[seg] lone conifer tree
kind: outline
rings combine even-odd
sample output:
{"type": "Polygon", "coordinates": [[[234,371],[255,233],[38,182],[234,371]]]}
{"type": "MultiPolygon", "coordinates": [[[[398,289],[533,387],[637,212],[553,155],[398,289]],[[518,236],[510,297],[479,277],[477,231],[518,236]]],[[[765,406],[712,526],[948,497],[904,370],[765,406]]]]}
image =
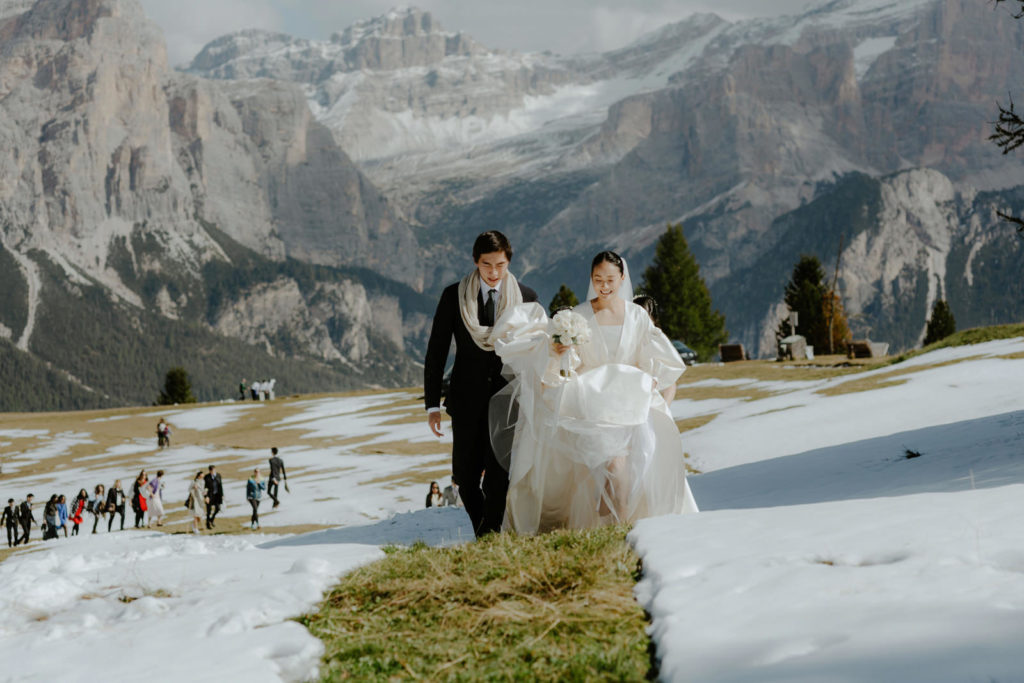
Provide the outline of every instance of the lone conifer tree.
{"type": "Polygon", "coordinates": [[[653,263],[644,271],[641,291],[656,300],[660,311],[659,321],[661,328],[669,338],[681,340],[696,351],[700,360],[709,360],[717,351],[718,345],[728,340],[724,316],[713,308],[709,291],[700,274],[699,265],[688,247],[681,224],[670,225],[657,243],[653,263]]]}
{"type": "Polygon", "coordinates": [[[934,305],[931,316],[927,323],[925,338],[923,344],[925,346],[943,339],[956,331],[956,326],[955,319],[947,302],[942,299],[937,299],[934,305]]]}
{"type": "MultiPolygon", "coordinates": [[[[796,334],[802,335],[810,345],[820,352],[828,348],[828,329],[826,319],[826,304],[827,288],[824,282],[824,272],[817,256],[803,254],[795,266],[789,282],[786,286],[784,300],[790,311],[798,314],[796,334]]],[[[780,340],[794,333],[787,318],[780,322],[776,334],[780,340]]]]}
{"type": "Polygon", "coordinates": [[[166,375],[164,388],[161,392],[158,401],[158,405],[169,405],[185,403],[195,403],[196,399],[192,393],[190,379],[185,369],[179,366],[170,369],[166,375]]]}
{"type": "Polygon", "coordinates": [[[579,300],[572,290],[568,286],[563,283],[549,304],[549,314],[553,316],[558,310],[565,308],[571,308],[579,304],[579,300]]]}

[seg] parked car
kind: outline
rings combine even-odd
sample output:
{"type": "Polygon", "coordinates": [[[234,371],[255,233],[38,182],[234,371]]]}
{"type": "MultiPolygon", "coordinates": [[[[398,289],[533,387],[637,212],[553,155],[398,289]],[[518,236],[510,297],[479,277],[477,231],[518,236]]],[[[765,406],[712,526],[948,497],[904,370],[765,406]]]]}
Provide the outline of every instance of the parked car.
{"type": "Polygon", "coordinates": [[[696,363],[697,357],[697,353],[681,341],[677,340],[672,340],[672,344],[686,365],[692,365],[696,363]]]}

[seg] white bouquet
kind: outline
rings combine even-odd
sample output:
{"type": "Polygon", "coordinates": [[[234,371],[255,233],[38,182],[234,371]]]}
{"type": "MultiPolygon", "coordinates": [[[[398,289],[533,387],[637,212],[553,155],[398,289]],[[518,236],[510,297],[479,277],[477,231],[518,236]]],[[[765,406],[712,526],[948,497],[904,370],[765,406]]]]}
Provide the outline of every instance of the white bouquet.
{"type": "Polygon", "coordinates": [[[553,331],[552,340],[556,343],[564,345],[579,345],[589,342],[591,337],[591,331],[586,319],[581,315],[571,310],[566,309],[556,313],[552,320],[553,331]]]}
{"type": "MultiPolygon", "coordinates": [[[[552,320],[552,340],[557,344],[573,347],[589,342],[591,336],[591,331],[586,319],[581,315],[571,310],[563,310],[556,313],[552,320]]],[[[575,368],[581,362],[575,348],[571,348],[560,354],[560,366],[559,375],[564,378],[572,377],[575,373],[575,368]]]]}

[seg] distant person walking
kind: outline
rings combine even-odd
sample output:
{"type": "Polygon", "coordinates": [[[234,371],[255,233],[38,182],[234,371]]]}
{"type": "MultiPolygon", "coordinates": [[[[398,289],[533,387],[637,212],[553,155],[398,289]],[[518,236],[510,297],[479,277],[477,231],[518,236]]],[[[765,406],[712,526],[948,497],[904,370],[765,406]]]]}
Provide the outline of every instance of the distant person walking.
{"type": "Polygon", "coordinates": [[[215,527],[215,519],[221,508],[224,498],[224,492],[221,475],[216,470],[215,465],[209,465],[208,472],[204,477],[206,508],[206,528],[211,529],[215,527]]]}
{"type": "Polygon", "coordinates": [[[70,514],[69,518],[73,525],[70,534],[74,536],[79,534],[80,526],[84,519],[84,514],[88,501],[88,494],[86,489],[82,488],[71,504],[70,514]]]}
{"type": "Polygon", "coordinates": [[[250,391],[252,400],[259,400],[260,392],[260,384],[258,380],[251,382],[250,391]]]}
{"type": "Polygon", "coordinates": [[[42,537],[44,541],[53,538],[57,538],[57,522],[58,512],[57,508],[58,494],[53,494],[45,504],[43,513],[45,525],[42,537]]]}
{"type": "Polygon", "coordinates": [[[461,506],[461,502],[459,496],[459,486],[452,480],[449,485],[444,488],[443,497],[445,506],[461,506]]]}
{"type": "Polygon", "coordinates": [[[24,543],[28,543],[30,535],[31,524],[36,523],[32,510],[32,506],[34,498],[33,494],[29,493],[24,501],[20,505],[18,509],[18,518],[22,527],[23,535],[15,544],[24,543]]]}
{"type": "Polygon", "coordinates": [[[117,478],[108,493],[107,498],[107,508],[111,511],[108,518],[108,532],[111,531],[115,516],[120,515],[120,530],[124,529],[126,501],[126,496],[122,486],[121,480],[117,478]]]}
{"type": "Polygon", "coordinates": [[[18,524],[18,509],[13,498],[9,498],[7,506],[3,510],[2,515],[0,515],[0,521],[6,530],[7,536],[8,547],[14,547],[17,543],[19,537],[18,524]]]}
{"type": "Polygon", "coordinates": [[[240,401],[246,400],[247,396],[247,390],[246,379],[243,377],[239,384],[240,401]]]}
{"type": "Polygon", "coordinates": [[[437,507],[441,507],[445,505],[443,495],[437,482],[433,480],[430,484],[430,488],[426,498],[426,508],[437,507]]]}
{"type": "Polygon", "coordinates": [[[164,470],[158,470],[156,476],[148,482],[145,488],[148,497],[149,525],[163,526],[165,515],[165,510],[162,495],[164,484],[163,480],[164,470]]]}
{"type": "Polygon", "coordinates": [[[190,509],[193,517],[192,524],[192,534],[201,534],[200,524],[203,514],[204,507],[207,502],[206,488],[203,479],[203,473],[200,469],[196,474],[190,486],[188,498],[185,505],[190,509]]]}
{"type": "Polygon", "coordinates": [[[273,501],[273,508],[279,507],[280,502],[278,497],[279,493],[279,485],[283,480],[286,491],[289,491],[287,482],[287,478],[285,468],[283,461],[279,456],[277,447],[271,447],[271,457],[268,462],[270,470],[269,478],[267,484],[267,491],[268,495],[273,501]]]}
{"type": "Polygon", "coordinates": [[[158,448],[166,448],[170,446],[170,441],[171,431],[170,426],[162,417],[158,422],[157,426],[158,448]]]}
{"type": "Polygon", "coordinates": [[[144,521],[147,509],[147,504],[145,495],[143,490],[147,483],[145,472],[144,471],[138,475],[133,485],[131,504],[135,517],[134,528],[140,528],[144,527],[144,521]]]}
{"type": "Polygon", "coordinates": [[[94,489],[94,497],[90,500],[91,508],[91,512],[94,516],[94,521],[92,533],[96,535],[98,525],[101,519],[105,517],[107,510],[107,506],[105,485],[98,483],[94,489]]]}
{"type": "Polygon", "coordinates": [[[58,528],[62,530],[66,539],[68,537],[67,522],[68,522],[69,514],[65,495],[61,494],[58,498],[57,511],[58,509],[58,528]]]}
{"type": "Polygon", "coordinates": [[[261,500],[262,492],[266,487],[260,476],[258,468],[255,468],[246,485],[246,497],[252,508],[251,523],[252,530],[259,529],[259,519],[258,510],[261,500]]]}

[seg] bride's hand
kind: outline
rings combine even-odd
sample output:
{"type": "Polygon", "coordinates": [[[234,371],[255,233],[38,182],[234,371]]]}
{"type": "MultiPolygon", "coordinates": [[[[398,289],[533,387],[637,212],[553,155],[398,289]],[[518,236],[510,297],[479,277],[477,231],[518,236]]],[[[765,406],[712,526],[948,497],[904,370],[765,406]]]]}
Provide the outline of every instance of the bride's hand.
{"type": "Polygon", "coordinates": [[[564,353],[571,348],[571,345],[566,345],[555,342],[553,342],[552,347],[556,354],[560,356],[564,353]]]}

